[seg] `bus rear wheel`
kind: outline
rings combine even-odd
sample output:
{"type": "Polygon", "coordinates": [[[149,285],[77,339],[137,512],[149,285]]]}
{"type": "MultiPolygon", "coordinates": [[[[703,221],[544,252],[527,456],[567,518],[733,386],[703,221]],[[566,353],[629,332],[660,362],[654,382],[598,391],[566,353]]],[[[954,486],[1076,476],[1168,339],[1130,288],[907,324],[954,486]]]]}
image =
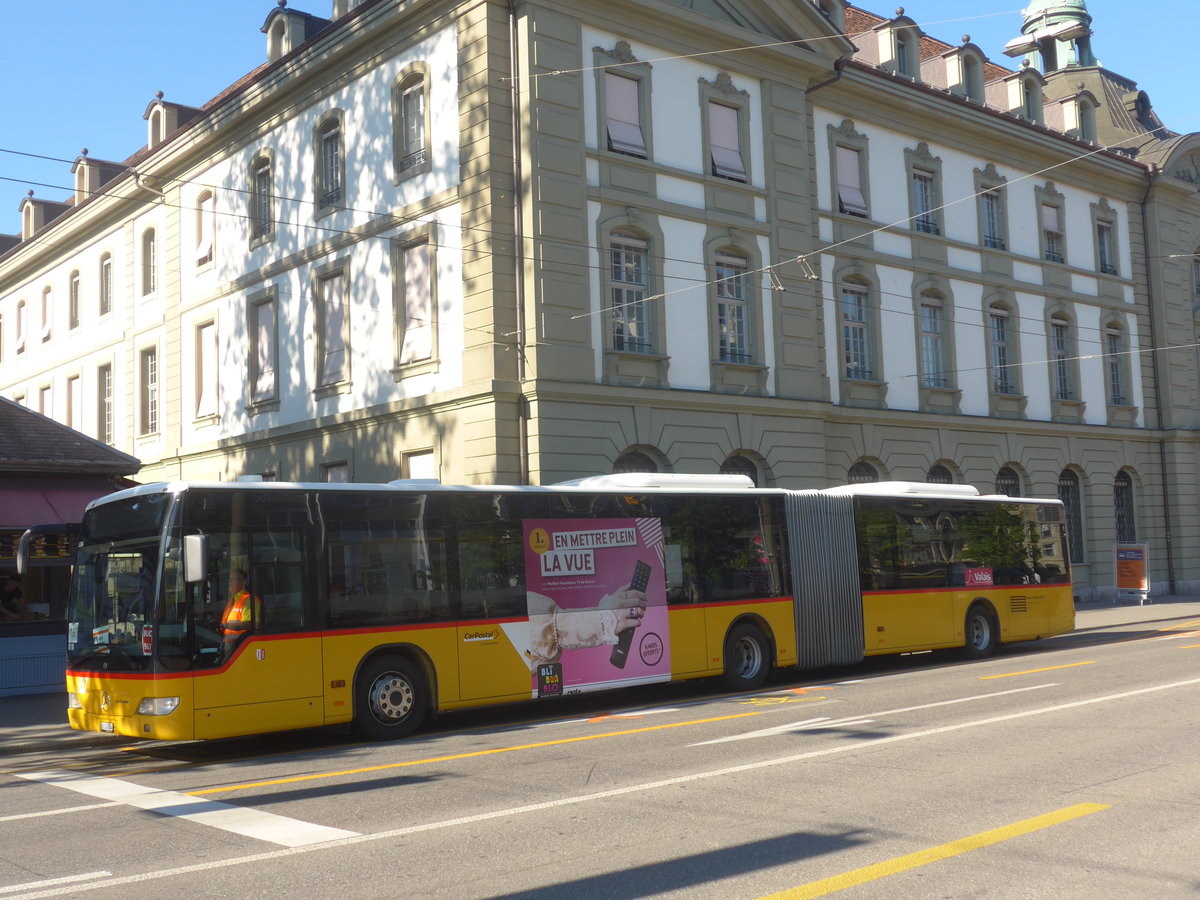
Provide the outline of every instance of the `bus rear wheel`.
{"type": "Polygon", "coordinates": [[[744,623],[736,626],[730,631],[725,642],[723,683],[732,690],[750,690],[760,687],[766,680],[769,670],[769,644],[761,630],[753,625],[744,623]]]}
{"type": "Polygon", "coordinates": [[[994,653],[998,638],[995,620],[983,604],[975,603],[968,611],[964,625],[964,642],[963,655],[969,659],[978,659],[990,656],[994,653]]]}
{"type": "Polygon", "coordinates": [[[392,740],[408,736],[417,730],[425,719],[428,707],[428,689],[426,679],[418,666],[409,659],[396,656],[382,658],[369,662],[360,672],[357,679],[353,724],[355,733],[361,738],[374,741],[392,740]]]}

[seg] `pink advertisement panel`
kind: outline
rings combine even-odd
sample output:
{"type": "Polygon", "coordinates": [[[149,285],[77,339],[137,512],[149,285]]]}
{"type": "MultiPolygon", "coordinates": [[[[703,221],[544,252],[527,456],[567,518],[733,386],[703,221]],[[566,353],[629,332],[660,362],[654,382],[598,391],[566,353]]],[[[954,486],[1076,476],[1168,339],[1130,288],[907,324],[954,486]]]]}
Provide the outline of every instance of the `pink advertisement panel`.
{"type": "Polygon", "coordinates": [[[560,519],[526,520],[523,525],[529,628],[526,656],[530,660],[535,697],[548,697],[629,682],[643,682],[670,677],[668,629],[661,521],[654,518],[632,519],[560,519]]]}

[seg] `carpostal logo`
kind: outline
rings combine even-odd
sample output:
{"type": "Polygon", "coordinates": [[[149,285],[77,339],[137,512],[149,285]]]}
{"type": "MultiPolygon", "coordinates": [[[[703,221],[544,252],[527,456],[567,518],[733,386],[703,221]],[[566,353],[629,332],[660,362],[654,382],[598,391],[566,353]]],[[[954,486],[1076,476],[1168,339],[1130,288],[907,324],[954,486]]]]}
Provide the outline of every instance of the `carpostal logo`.
{"type": "Polygon", "coordinates": [[[499,637],[496,629],[482,631],[474,630],[465,632],[463,636],[464,643],[469,642],[487,642],[494,641],[499,637]]]}

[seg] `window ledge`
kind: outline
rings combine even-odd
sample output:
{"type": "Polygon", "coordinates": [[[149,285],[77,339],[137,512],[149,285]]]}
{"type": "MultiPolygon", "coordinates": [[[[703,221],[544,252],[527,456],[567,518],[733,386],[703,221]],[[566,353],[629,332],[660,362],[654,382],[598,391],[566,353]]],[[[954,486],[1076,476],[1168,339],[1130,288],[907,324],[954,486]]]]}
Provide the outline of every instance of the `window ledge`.
{"type": "Polygon", "coordinates": [[[398,365],[391,369],[392,378],[398,382],[406,378],[426,374],[437,373],[440,369],[440,359],[434,358],[426,360],[415,361],[398,365]]]}
{"type": "Polygon", "coordinates": [[[280,407],[280,401],[276,398],[253,402],[248,403],[245,408],[248,413],[252,416],[279,411],[280,407]]]}
{"type": "Polygon", "coordinates": [[[326,385],[322,385],[315,388],[312,392],[316,399],[325,399],[329,397],[346,394],[350,392],[352,388],[352,382],[347,380],[326,385]]]}

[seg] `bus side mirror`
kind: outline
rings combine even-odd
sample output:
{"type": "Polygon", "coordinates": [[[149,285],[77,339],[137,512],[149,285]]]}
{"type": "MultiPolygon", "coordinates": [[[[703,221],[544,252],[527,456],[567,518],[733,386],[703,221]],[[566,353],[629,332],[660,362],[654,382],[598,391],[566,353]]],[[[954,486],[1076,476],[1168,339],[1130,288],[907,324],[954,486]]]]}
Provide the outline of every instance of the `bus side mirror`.
{"type": "Polygon", "coordinates": [[[207,579],[208,537],[202,534],[195,535],[186,535],[183,539],[183,576],[186,583],[202,583],[207,579]]]}

